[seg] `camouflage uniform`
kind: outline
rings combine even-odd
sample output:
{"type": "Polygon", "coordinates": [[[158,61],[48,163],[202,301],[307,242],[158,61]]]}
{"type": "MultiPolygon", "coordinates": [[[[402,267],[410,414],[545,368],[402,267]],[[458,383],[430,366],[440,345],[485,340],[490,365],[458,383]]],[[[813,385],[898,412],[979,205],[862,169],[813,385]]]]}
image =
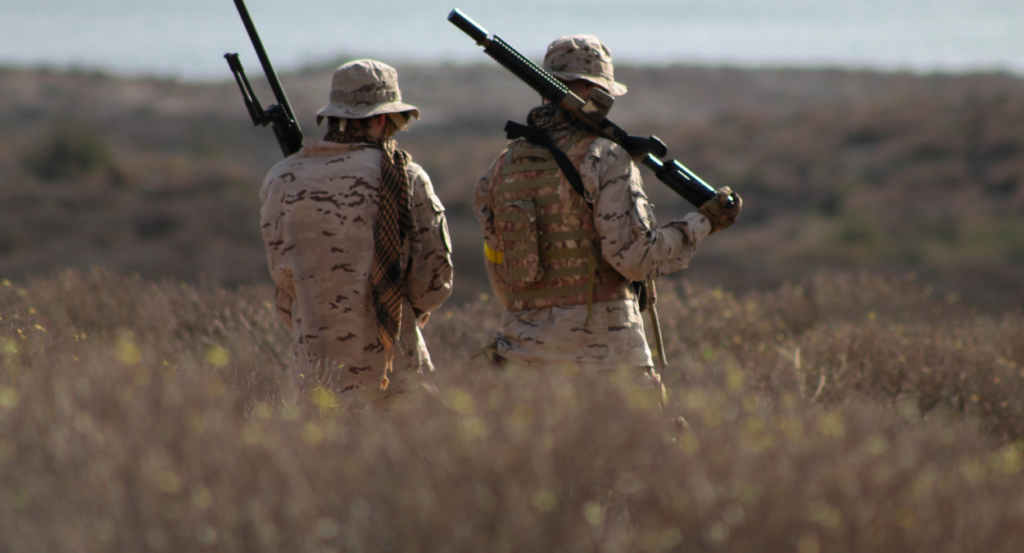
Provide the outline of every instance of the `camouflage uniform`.
{"type": "MultiPolygon", "coordinates": [[[[484,231],[486,265],[492,286],[506,309],[502,330],[497,333],[497,356],[518,364],[575,364],[584,368],[653,367],[639,306],[629,282],[651,280],[686,268],[700,241],[713,230],[706,216],[694,212],[658,228],[643,188],[639,170],[623,147],[589,132],[563,124],[564,129],[549,133],[554,146],[565,152],[582,177],[586,198],[581,198],[544,150],[521,140],[512,142],[476,185],[474,207],[484,231]],[[509,211],[536,211],[521,217],[509,211]]],[[[614,95],[625,94],[626,87],[614,81],[610,54],[595,36],[584,35],[559,39],[549,47],[544,67],[567,81],[582,78],[600,85],[614,95]]]]}
{"type": "MultiPolygon", "coordinates": [[[[295,375],[307,376],[324,369],[334,391],[358,395],[367,389],[376,395],[384,358],[371,299],[369,275],[374,254],[382,151],[362,144],[344,144],[306,138],[302,149],[270,170],[261,189],[261,219],[271,276],[277,284],[277,309],[291,329],[293,341],[291,367],[295,375]]],[[[433,191],[429,176],[416,163],[408,163],[407,174],[412,191],[413,231],[401,248],[407,293],[402,302],[401,337],[405,345],[395,356],[394,373],[385,395],[394,395],[408,389],[408,380],[434,370],[419,328],[452,292],[451,248],[442,204],[433,191]]],[[[419,115],[416,109],[400,102],[395,70],[379,62],[363,61],[343,65],[334,75],[330,105],[320,112],[320,117],[359,118],[385,113],[404,113],[400,121],[419,115]]]]}

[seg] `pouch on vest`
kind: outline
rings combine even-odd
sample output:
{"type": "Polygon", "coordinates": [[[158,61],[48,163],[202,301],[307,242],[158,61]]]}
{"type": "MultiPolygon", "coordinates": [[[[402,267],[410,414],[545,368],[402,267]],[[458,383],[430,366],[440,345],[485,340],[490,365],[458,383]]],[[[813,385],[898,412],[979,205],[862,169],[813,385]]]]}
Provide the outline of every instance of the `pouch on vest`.
{"type": "Polygon", "coordinates": [[[539,249],[536,206],[532,200],[522,200],[496,207],[495,213],[496,229],[504,251],[504,264],[495,266],[498,272],[513,291],[522,291],[541,281],[544,275],[544,270],[540,260],[539,249]]]}

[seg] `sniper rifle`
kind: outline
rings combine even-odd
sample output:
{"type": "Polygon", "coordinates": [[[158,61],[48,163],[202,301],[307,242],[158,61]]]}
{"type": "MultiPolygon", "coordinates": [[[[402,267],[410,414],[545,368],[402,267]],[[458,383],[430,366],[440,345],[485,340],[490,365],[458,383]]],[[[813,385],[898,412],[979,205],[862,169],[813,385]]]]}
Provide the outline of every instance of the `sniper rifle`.
{"type": "Polygon", "coordinates": [[[246,76],[237,53],[228,53],[224,55],[242,94],[247,109],[255,126],[266,126],[271,125],[283,154],[287,157],[301,150],[303,136],[281,83],[269,59],[243,0],[233,0],[236,6],[256,52],[277,102],[264,110],[246,76]]]}
{"type": "MultiPolygon", "coordinates": [[[[658,179],[694,206],[699,207],[716,196],[716,191],[691,171],[676,160],[663,161],[659,159],[667,155],[667,146],[657,136],[643,137],[631,135],[606,118],[614,102],[613,97],[597,88],[591,89],[586,101],[571,92],[562,81],[524,56],[513,47],[496,35],[491,34],[456,7],[448,16],[448,20],[482,46],[485,52],[501,65],[518,77],[550,103],[563,107],[580,122],[600,135],[621,145],[636,159],[653,171],[658,179]]],[[[505,132],[523,127],[517,123],[509,122],[505,132]]]]}

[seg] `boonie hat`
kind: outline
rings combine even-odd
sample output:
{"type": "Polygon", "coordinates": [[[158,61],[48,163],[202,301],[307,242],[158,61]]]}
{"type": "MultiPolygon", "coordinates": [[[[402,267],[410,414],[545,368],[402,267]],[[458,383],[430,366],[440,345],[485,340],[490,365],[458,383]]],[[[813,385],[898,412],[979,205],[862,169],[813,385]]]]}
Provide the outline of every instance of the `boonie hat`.
{"type": "Polygon", "coordinates": [[[397,71],[391,66],[376,60],[363,59],[350,62],[340,66],[333,74],[329,103],[316,114],[318,124],[326,117],[330,116],[345,119],[359,119],[384,114],[405,114],[404,120],[408,120],[410,115],[418,119],[421,115],[417,107],[403,103],[398,83],[397,71]]]}
{"type": "Polygon", "coordinates": [[[627,86],[615,81],[611,54],[607,47],[594,35],[573,35],[558,38],[549,45],[543,63],[544,68],[560,78],[567,80],[583,79],[604,87],[612,97],[627,94],[627,86]]]}

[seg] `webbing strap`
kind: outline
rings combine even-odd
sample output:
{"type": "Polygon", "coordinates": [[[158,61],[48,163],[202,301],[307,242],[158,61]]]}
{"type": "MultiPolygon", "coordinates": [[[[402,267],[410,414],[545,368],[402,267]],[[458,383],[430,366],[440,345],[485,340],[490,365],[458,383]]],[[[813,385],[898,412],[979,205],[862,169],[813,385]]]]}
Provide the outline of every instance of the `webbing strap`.
{"type": "MultiPolygon", "coordinates": [[[[566,231],[545,233],[543,232],[539,233],[538,243],[547,244],[568,241],[583,241],[588,239],[587,231],[581,230],[566,231]]],[[[529,230],[525,230],[512,232],[499,231],[502,239],[508,241],[516,241],[529,239],[529,230]]]]}
{"type": "MultiPolygon", "coordinates": [[[[590,248],[572,248],[568,249],[540,250],[539,255],[541,262],[558,260],[581,259],[587,259],[588,255],[592,253],[590,248]]],[[[505,252],[505,258],[512,260],[517,260],[524,259],[528,254],[525,249],[518,249],[505,252]]]]}
{"type": "MultiPolygon", "coordinates": [[[[548,214],[538,215],[535,222],[540,225],[547,225],[560,224],[565,222],[564,213],[557,213],[553,214],[548,214]]],[[[495,213],[495,222],[518,222],[523,220],[514,213],[502,212],[495,213]]]]}
{"type": "Polygon", "coordinates": [[[495,214],[495,222],[521,222],[523,219],[518,213],[514,212],[499,212],[495,214]]]}
{"type": "MultiPolygon", "coordinates": [[[[540,207],[559,204],[561,200],[559,194],[549,194],[547,195],[542,195],[529,198],[533,201],[534,205],[540,207]]],[[[523,201],[522,199],[512,199],[504,201],[496,202],[496,206],[508,206],[523,201]]]]}
{"type": "Polygon", "coordinates": [[[526,240],[529,236],[529,230],[518,231],[514,232],[507,232],[499,230],[500,238],[506,241],[515,241],[526,240]]]}
{"type": "Polygon", "coordinates": [[[592,250],[589,248],[572,248],[570,249],[540,250],[540,255],[541,261],[567,260],[572,259],[586,259],[587,255],[592,254],[592,250]]]}
{"type": "Polygon", "coordinates": [[[539,235],[539,243],[546,244],[557,242],[570,241],[568,240],[582,241],[588,239],[588,234],[586,230],[578,229],[580,230],[575,230],[555,232],[541,232],[539,235]]]}
{"type": "Polygon", "coordinates": [[[575,296],[581,294],[586,294],[589,288],[587,283],[574,285],[548,288],[518,292],[509,292],[507,295],[508,299],[515,302],[522,301],[530,301],[555,297],[575,296]]]}
{"type": "Polygon", "coordinates": [[[560,177],[543,177],[545,178],[523,179],[499,183],[495,188],[495,193],[506,193],[527,190],[539,189],[549,187],[558,187],[560,183],[560,177]]]}
{"type": "Polygon", "coordinates": [[[543,195],[537,196],[533,198],[534,204],[539,207],[543,207],[560,204],[561,200],[559,194],[552,194],[548,195],[543,195]]]}
{"type": "MultiPolygon", "coordinates": [[[[561,267],[545,270],[543,279],[539,282],[549,282],[555,279],[562,278],[567,278],[587,275],[589,272],[589,265],[579,265],[577,266],[561,267]]],[[[514,278],[524,278],[529,276],[529,270],[524,268],[511,268],[509,271],[510,276],[514,278]]]]}
{"type": "Polygon", "coordinates": [[[528,147],[522,147],[522,143],[520,143],[513,149],[515,150],[512,156],[512,161],[515,162],[527,157],[537,158],[541,158],[546,160],[553,161],[552,155],[546,148],[528,147]]]}
{"type": "Polygon", "coordinates": [[[579,172],[565,153],[554,145],[547,133],[538,127],[523,125],[509,120],[504,128],[509,139],[525,138],[529,142],[545,148],[549,151],[574,190],[583,198],[592,213],[594,209],[593,205],[587,198],[582,180],[579,172]]]}
{"type": "Polygon", "coordinates": [[[505,176],[516,173],[539,170],[549,170],[558,169],[557,163],[553,161],[548,161],[546,162],[527,162],[523,163],[507,164],[503,167],[501,174],[505,176]]]}
{"type": "Polygon", "coordinates": [[[552,214],[538,215],[536,222],[539,225],[546,225],[561,224],[565,221],[563,213],[552,214]]]}

